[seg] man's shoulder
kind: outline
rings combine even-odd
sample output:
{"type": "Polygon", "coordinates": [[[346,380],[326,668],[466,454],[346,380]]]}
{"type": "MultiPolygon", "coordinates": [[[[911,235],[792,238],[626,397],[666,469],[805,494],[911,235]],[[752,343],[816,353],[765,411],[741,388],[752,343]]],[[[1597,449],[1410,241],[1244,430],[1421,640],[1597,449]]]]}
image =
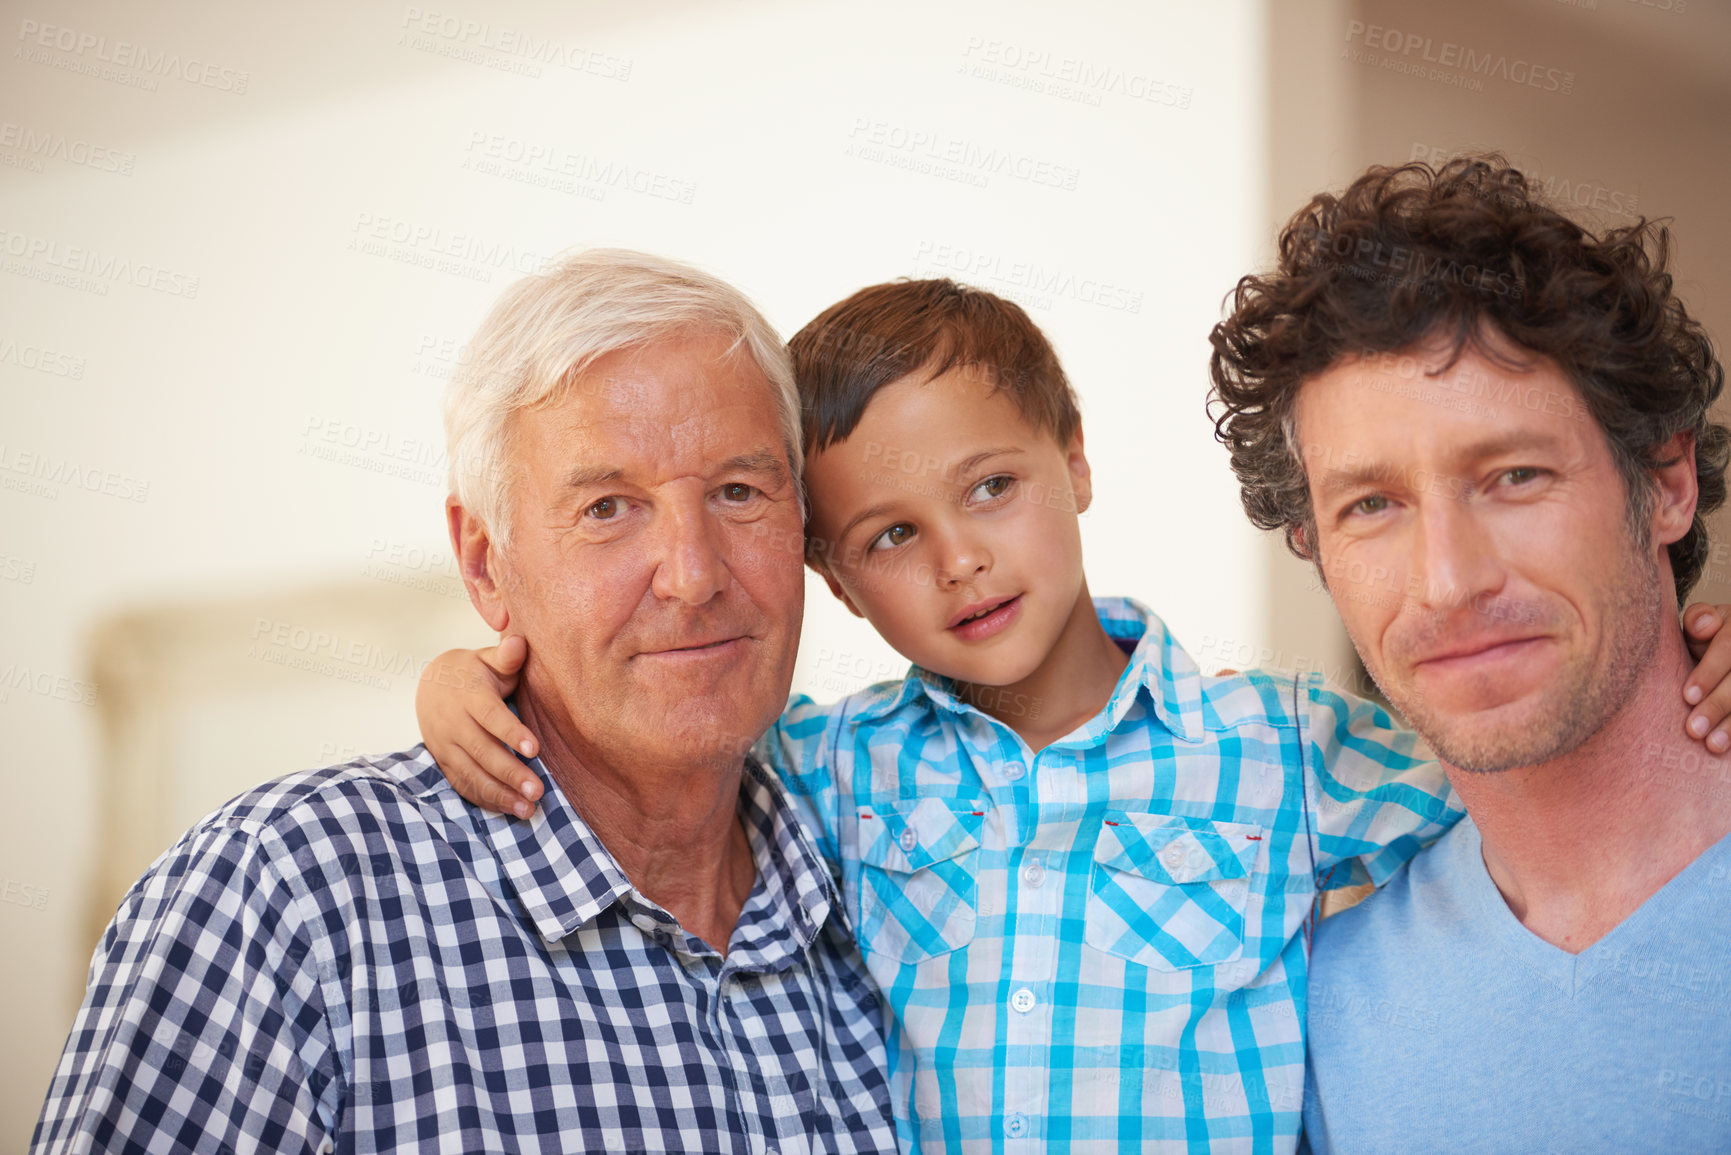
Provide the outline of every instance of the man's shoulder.
{"type": "Polygon", "coordinates": [[[1378,962],[1428,949],[1427,941],[1438,934],[1467,932],[1481,912],[1473,897],[1473,880],[1467,876],[1478,855],[1477,833],[1469,816],[1397,869],[1384,885],[1353,906],[1320,922],[1315,933],[1313,960],[1324,966],[1378,962]]]}
{"type": "Polygon", "coordinates": [[[270,780],[239,794],[198,821],[146,873],[145,879],[190,855],[233,855],[244,845],[260,846],[271,861],[288,860],[299,870],[327,857],[347,871],[368,872],[370,862],[393,870],[399,856],[382,852],[394,845],[464,837],[455,824],[466,809],[424,745],[403,751],[358,757],[344,763],[294,773],[270,780]]]}

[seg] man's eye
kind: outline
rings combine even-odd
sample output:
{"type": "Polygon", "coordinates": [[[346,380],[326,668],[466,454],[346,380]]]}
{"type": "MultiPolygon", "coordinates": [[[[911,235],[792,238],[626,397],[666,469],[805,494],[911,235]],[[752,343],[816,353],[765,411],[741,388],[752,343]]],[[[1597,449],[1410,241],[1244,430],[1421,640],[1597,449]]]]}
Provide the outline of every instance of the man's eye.
{"type": "Polygon", "coordinates": [[[912,526],[905,523],[899,523],[890,527],[875,537],[867,549],[875,550],[898,547],[914,537],[916,532],[912,526]]]}
{"type": "Polygon", "coordinates": [[[974,488],[973,495],[980,498],[989,499],[997,498],[1008,492],[1014,482],[1014,478],[1009,475],[994,475],[978,483],[974,488]]]}
{"type": "Polygon", "coordinates": [[[587,511],[588,515],[598,520],[606,520],[611,519],[617,515],[623,505],[618,497],[605,497],[592,504],[587,511]]]}
{"type": "Polygon", "coordinates": [[[741,503],[751,500],[758,492],[755,487],[742,483],[729,483],[722,488],[723,497],[730,502],[741,503]]]}
{"type": "Polygon", "coordinates": [[[1533,467],[1518,467],[1504,471],[1502,476],[1505,481],[1515,485],[1521,485],[1538,478],[1540,471],[1533,467]]]}
{"type": "Polygon", "coordinates": [[[1388,507],[1388,500],[1386,496],[1378,495],[1373,495],[1362,499],[1355,503],[1347,510],[1348,514],[1370,515],[1380,512],[1388,507]]]}

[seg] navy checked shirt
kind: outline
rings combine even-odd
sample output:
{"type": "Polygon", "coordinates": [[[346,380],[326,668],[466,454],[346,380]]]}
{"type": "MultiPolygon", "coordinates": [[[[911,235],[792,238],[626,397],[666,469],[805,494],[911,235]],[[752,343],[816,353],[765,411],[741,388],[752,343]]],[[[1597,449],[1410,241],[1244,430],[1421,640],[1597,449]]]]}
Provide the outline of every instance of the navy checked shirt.
{"type": "Polygon", "coordinates": [[[286,777],[239,797],[191,829],[130,891],[98,946],[85,999],[54,1077],[32,1146],[35,1151],[195,1152],[518,1151],[890,1152],[896,1149],[880,1014],[831,878],[772,778],[748,760],[739,807],[760,875],[723,957],[634,889],[537,760],[546,791],[535,818],[516,822],[460,800],[423,747],[407,752],[286,777]]]}

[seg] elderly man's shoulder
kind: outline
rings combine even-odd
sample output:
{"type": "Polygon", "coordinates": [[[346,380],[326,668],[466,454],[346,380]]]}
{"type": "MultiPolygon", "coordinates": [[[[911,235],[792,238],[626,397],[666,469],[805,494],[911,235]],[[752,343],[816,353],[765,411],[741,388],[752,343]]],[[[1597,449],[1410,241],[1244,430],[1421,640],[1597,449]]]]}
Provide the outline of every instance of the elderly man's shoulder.
{"type": "Polygon", "coordinates": [[[442,824],[461,817],[469,808],[452,789],[424,744],[387,754],[361,756],[344,763],[288,774],[245,791],[214,811],[194,829],[224,827],[285,835],[296,829],[329,836],[357,829],[344,823],[350,819],[370,827],[382,823],[416,822],[442,824]]]}
{"type": "Polygon", "coordinates": [[[349,762],[290,774],[261,784],[238,795],[197,822],[155,862],[134,888],[133,895],[191,869],[209,870],[196,864],[219,859],[243,860],[258,853],[284,875],[292,874],[291,889],[300,889],[321,875],[342,876],[403,872],[411,856],[432,846],[468,843],[476,836],[469,819],[476,812],[455,793],[424,745],[403,751],[355,758],[349,762]]]}

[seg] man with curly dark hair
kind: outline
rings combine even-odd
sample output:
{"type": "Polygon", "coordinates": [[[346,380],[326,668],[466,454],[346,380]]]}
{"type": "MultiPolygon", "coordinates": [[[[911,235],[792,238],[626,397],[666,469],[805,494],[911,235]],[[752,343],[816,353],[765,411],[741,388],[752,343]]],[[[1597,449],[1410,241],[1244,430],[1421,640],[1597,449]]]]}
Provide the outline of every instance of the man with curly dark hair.
{"type": "Polygon", "coordinates": [[[1437,752],[1470,816],[1364,903],[1317,928],[1310,993],[1306,1132],[1315,1151],[1694,1151],[1723,1149],[1731,1127],[1731,762],[1723,735],[1693,750],[1704,669],[1679,701],[1674,688],[1691,665],[1677,607],[1701,576],[1708,549],[1704,517],[1724,501],[1731,434],[1709,417],[1724,376],[1707,335],[1673,293],[1667,230],[1650,222],[1594,234],[1552,208],[1529,179],[1497,155],[1369,170],[1341,194],[1316,196],[1283,230],[1276,270],[1241,281],[1213,338],[1213,407],[1251,518],[1316,565],[1370,674],[1437,752]]]}

